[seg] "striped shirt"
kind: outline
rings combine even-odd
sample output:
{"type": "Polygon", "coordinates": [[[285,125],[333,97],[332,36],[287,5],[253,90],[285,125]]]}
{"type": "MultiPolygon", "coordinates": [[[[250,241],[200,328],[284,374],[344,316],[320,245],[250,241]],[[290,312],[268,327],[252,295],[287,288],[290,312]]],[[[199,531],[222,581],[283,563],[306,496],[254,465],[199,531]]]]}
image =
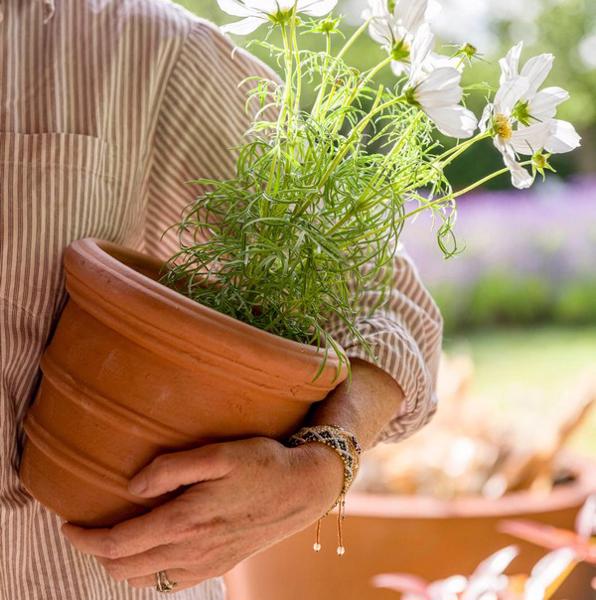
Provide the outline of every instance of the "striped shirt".
{"type": "MultiPolygon", "coordinates": [[[[171,255],[177,242],[174,235],[161,239],[162,231],[179,220],[181,210],[199,193],[184,182],[198,178],[226,178],[234,174],[235,156],[230,149],[239,143],[250,122],[244,110],[246,92],[239,83],[251,74],[270,75],[265,66],[244,51],[232,52],[233,45],[213,26],[165,0],[0,0],[0,600],[59,600],[156,599],[161,596],[151,589],[137,591],[111,579],[93,557],[78,553],[59,533],[60,520],[33,500],[19,484],[18,470],[23,441],[22,421],[39,382],[38,362],[66,298],[60,255],[69,242],[87,236],[102,238],[164,257],[171,255]]],[[[361,297],[362,312],[357,325],[378,353],[379,365],[397,379],[405,393],[405,403],[379,439],[401,439],[424,425],[435,410],[433,389],[440,349],[441,318],[407,256],[397,255],[395,289],[385,305],[371,314],[378,293],[372,289],[361,297]]],[[[219,600],[224,597],[221,581],[216,579],[175,595],[181,599],[219,600]]],[[[340,329],[335,332],[350,356],[367,357],[363,350],[340,329]]]]}

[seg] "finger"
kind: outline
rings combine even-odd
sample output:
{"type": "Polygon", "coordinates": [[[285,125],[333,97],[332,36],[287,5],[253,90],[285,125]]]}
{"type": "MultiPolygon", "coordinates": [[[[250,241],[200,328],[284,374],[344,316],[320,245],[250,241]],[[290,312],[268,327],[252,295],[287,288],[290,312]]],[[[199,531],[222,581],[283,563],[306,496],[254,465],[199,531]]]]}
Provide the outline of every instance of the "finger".
{"type": "MultiPolygon", "coordinates": [[[[168,569],[185,568],[190,566],[187,559],[188,549],[183,547],[172,545],[164,545],[139,554],[118,559],[111,559],[99,557],[97,559],[107,571],[111,577],[117,581],[121,581],[144,577],[146,578],[152,576],[158,571],[168,569]]],[[[197,578],[197,572],[193,576],[197,578]]]]}
{"type": "MultiPolygon", "coordinates": [[[[208,577],[198,578],[197,575],[183,569],[168,569],[166,572],[166,576],[169,581],[176,584],[174,591],[176,592],[195,587],[207,579],[208,577]]],[[[155,588],[157,583],[155,574],[152,575],[129,579],[127,582],[130,587],[137,588],[155,588]]]]}
{"type": "MultiPolygon", "coordinates": [[[[151,549],[177,541],[188,527],[189,511],[187,503],[176,499],[154,509],[148,513],[123,522],[111,528],[103,528],[87,529],[67,523],[62,526],[61,531],[70,542],[81,552],[111,559],[116,559],[141,553],[151,549]]],[[[198,509],[195,498],[194,506],[198,509]]]]}
{"type": "Polygon", "coordinates": [[[187,451],[160,455],[134,476],[129,483],[128,488],[132,494],[142,497],[154,497],[175,490],[181,486],[221,478],[228,474],[232,468],[231,454],[226,448],[227,444],[214,444],[187,451]]]}

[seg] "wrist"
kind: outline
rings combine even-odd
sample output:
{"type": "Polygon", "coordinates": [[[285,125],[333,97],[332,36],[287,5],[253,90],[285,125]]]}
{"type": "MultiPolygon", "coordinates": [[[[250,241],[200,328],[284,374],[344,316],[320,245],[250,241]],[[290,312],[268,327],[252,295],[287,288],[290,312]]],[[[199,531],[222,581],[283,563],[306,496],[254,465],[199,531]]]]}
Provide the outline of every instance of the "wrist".
{"type": "MultiPolygon", "coordinates": [[[[294,463],[303,475],[305,481],[311,483],[316,490],[322,491],[330,507],[341,494],[344,484],[344,463],[334,450],[324,444],[311,442],[290,449],[294,463]]],[[[309,495],[314,491],[310,489],[309,495]]]]}

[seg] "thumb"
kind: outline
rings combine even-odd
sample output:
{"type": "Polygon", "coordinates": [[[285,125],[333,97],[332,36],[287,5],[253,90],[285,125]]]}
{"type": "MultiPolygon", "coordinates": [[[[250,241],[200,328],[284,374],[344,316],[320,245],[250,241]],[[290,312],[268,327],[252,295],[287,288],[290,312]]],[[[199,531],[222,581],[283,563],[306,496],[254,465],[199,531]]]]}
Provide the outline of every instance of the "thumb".
{"type": "Polygon", "coordinates": [[[129,492],[140,497],[155,497],[177,489],[182,486],[221,478],[228,474],[233,468],[231,453],[226,450],[227,444],[214,444],[191,450],[160,455],[140,471],[129,481],[128,488],[129,492]]]}

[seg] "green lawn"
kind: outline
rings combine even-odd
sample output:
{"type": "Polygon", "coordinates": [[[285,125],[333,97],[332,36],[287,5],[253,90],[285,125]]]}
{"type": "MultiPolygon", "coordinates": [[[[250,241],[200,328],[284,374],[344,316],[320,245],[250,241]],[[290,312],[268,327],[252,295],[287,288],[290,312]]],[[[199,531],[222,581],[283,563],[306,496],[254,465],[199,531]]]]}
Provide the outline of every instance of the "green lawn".
{"type": "MultiPolygon", "coordinates": [[[[476,366],[473,394],[480,401],[486,401],[496,408],[503,419],[525,419],[530,430],[535,422],[536,431],[547,427],[558,411],[564,411],[571,399],[569,395],[576,389],[581,374],[592,371],[596,377],[596,327],[569,329],[551,327],[526,330],[504,330],[479,332],[446,340],[445,348],[448,353],[468,352],[472,357],[476,366]]],[[[589,419],[571,440],[569,446],[582,453],[596,456],[596,408],[589,419]]]]}

